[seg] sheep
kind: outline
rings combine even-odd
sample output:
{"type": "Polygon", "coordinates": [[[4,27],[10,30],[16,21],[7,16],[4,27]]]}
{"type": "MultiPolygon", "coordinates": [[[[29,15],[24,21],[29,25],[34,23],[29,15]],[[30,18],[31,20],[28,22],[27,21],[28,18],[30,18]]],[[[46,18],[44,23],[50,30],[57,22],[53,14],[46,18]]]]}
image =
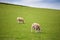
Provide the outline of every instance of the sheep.
{"type": "Polygon", "coordinates": [[[17,17],[17,22],[20,23],[24,23],[24,18],[22,17],[17,17]]]}
{"type": "Polygon", "coordinates": [[[37,23],[33,23],[31,27],[31,32],[32,32],[34,28],[35,32],[40,32],[40,25],[37,23]]]}

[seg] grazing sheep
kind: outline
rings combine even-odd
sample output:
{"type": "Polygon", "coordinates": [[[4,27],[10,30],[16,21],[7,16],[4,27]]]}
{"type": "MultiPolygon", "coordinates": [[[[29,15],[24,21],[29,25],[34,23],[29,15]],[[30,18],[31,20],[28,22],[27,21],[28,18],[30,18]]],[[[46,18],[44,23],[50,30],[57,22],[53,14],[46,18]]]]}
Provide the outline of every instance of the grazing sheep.
{"type": "Polygon", "coordinates": [[[40,25],[37,23],[33,23],[31,27],[31,32],[32,32],[34,28],[35,32],[40,32],[40,25]]]}
{"type": "Polygon", "coordinates": [[[18,24],[19,23],[24,23],[24,18],[20,17],[17,17],[18,24]]]}

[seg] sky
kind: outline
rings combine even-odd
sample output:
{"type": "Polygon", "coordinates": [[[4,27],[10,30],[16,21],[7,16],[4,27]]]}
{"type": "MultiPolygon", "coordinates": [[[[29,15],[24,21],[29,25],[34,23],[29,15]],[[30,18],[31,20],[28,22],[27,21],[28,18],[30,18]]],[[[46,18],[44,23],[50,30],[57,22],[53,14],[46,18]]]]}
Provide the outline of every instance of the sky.
{"type": "Polygon", "coordinates": [[[14,4],[27,6],[39,8],[44,8],[55,9],[60,10],[60,0],[0,0],[0,2],[9,3],[14,4]]]}

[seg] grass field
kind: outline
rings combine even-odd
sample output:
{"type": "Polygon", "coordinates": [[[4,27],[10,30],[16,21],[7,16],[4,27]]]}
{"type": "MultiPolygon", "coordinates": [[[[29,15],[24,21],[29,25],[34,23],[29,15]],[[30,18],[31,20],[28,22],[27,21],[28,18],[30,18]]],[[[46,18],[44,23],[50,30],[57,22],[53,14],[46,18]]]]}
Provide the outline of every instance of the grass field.
{"type": "Polygon", "coordinates": [[[0,40],[60,40],[60,10],[44,9],[40,8],[34,8],[22,6],[8,5],[4,4],[0,4],[0,40]],[[41,32],[39,33],[33,32],[35,31],[31,32],[31,24],[35,22],[36,22],[40,24],[41,26],[41,32]],[[20,16],[24,17],[25,21],[25,24],[18,24],[16,20],[16,19],[19,15],[20,16]]]}

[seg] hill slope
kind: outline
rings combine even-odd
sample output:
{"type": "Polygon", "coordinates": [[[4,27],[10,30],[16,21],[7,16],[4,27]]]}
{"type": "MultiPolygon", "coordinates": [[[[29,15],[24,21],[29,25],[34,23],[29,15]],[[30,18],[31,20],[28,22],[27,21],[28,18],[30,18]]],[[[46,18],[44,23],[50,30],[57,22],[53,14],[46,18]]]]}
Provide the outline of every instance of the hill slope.
{"type": "Polygon", "coordinates": [[[60,40],[60,31],[59,33],[60,29],[60,10],[54,10],[48,9],[34,8],[23,6],[10,5],[4,4],[0,4],[0,40],[60,40]],[[30,29],[31,31],[30,27],[31,29],[31,24],[34,22],[36,22],[40,24],[41,26],[41,32],[39,33],[35,33],[34,31],[31,33],[30,29]],[[25,21],[25,24],[18,24],[16,20],[16,19],[19,15],[20,16],[24,17],[25,21]]]}

